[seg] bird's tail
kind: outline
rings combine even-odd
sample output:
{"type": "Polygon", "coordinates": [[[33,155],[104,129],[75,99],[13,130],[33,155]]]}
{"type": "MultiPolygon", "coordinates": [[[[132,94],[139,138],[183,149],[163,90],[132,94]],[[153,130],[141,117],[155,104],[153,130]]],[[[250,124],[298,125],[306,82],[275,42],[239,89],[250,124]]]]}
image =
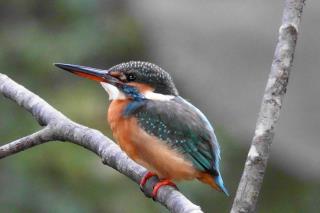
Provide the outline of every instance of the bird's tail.
{"type": "Polygon", "coordinates": [[[198,178],[200,181],[210,185],[213,188],[224,193],[228,196],[230,196],[229,195],[228,191],[224,185],[223,181],[220,174],[217,174],[219,175],[213,177],[210,173],[204,172],[198,178]]]}
{"type": "Polygon", "coordinates": [[[216,184],[222,192],[224,192],[228,197],[229,195],[228,191],[224,185],[223,181],[220,174],[214,177],[214,179],[216,184]]]}

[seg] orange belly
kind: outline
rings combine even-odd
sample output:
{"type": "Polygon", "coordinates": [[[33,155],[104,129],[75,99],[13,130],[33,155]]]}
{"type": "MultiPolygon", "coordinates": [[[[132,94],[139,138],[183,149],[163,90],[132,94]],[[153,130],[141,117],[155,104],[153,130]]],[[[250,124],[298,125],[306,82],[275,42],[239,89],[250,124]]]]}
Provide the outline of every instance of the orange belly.
{"type": "Polygon", "coordinates": [[[139,126],[135,117],[130,117],[126,118],[121,115],[124,109],[131,100],[115,100],[110,103],[108,114],[108,121],[112,130],[115,139],[123,151],[126,152],[129,157],[155,174],[161,179],[183,180],[196,178],[201,181],[209,185],[215,189],[221,191],[215,182],[213,176],[208,172],[202,172],[195,169],[190,161],[188,161],[180,154],[166,146],[164,142],[155,137],[148,134],[142,129],[139,126]]]}
{"type": "Polygon", "coordinates": [[[129,100],[114,100],[109,107],[108,114],[108,121],[111,127],[115,139],[118,143],[122,150],[126,152],[130,158],[147,168],[148,170],[157,174],[162,179],[174,179],[178,180],[195,178],[199,176],[199,172],[193,167],[192,163],[184,159],[183,156],[166,146],[164,142],[158,141],[159,139],[146,133],[145,131],[138,126],[137,119],[134,117],[125,118],[121,115],[124,108],[129,102],[129,100]]]}

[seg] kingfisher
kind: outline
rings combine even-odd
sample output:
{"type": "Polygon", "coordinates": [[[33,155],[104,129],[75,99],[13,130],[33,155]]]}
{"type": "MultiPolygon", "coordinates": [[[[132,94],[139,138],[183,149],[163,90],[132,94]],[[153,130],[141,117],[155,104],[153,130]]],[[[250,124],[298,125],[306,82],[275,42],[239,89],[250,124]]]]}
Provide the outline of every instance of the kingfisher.
{"type": "Polygon", "coordinates": [[[213,128],[203,113],[189,102],[180,96],[171,76],[163,69],[156,65],[148,62],[131,61],[116,65],[107,70],[71,64],[55,63],[54,65],[79,76],[99,82],[109,95],[110,104],[108,109],[107,118],[114,137],[122,150],[132,159],[139,164],[145,167],[148,171],[141,180],[140,187],[144,186],[150,177],[157,176],[159,180],[153,187],[152,197],[156,198],[159,188],[166,185],[176,186],[172,181],[197,179],[217,190],[229,195],[223,181],[219,167],[220,158],[220,148],[213,128]]]}

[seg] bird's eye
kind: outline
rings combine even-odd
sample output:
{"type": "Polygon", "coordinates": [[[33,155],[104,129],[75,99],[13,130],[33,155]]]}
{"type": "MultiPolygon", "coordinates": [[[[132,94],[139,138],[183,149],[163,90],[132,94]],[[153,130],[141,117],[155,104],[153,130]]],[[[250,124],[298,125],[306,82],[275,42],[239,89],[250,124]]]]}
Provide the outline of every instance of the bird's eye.
{"type": "Polygon", "coordinates": [[[127,73],[127,80],[129,81],[133,81],[137,78],[136,77],[133,73],[129,73],[128,75],[127,73]]]}

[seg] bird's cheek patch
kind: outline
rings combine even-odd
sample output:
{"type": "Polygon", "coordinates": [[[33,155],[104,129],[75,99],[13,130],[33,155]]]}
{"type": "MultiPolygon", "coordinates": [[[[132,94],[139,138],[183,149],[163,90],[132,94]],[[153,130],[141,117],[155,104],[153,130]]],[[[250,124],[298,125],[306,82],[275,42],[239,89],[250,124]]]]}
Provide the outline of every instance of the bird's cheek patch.
{"type": "Polygon", "coordinates": [[[152,91],[155,89],[150,86],[146,84],[134,82],[131,82],[126,84],[137,88],[140,94],[141,92],[142,94],[148,92],[148,91],[152,91]]]}
{"type": "Polygon", "coordinates": [[[118,79],[119,80],[123,81],[121,82],[126,82],[127,81],[126,77],[123,73],[112,71],[111,70],[108,74],[113,77],[118,79]]]}

